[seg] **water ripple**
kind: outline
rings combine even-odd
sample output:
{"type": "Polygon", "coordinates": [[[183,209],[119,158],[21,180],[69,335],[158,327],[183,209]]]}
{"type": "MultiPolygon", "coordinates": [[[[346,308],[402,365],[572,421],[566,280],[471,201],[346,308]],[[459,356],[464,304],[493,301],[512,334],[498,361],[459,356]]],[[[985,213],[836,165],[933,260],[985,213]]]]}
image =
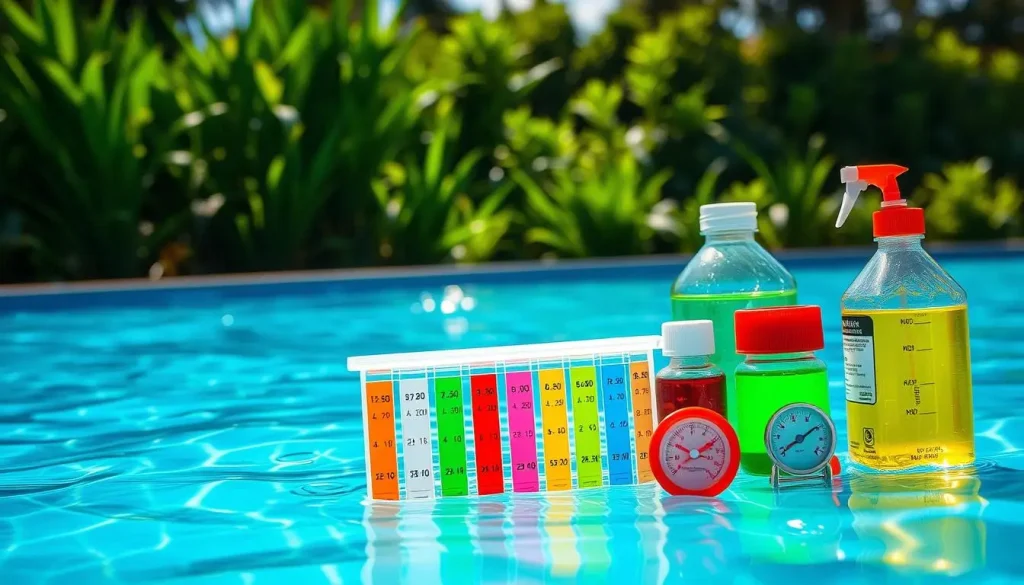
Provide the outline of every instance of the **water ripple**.
{"type": "Polygon", "coordinates": [[[365,490],[365,484],[361,485],[355,485],[338,482],[313,482],[315,483],[306,484],[291,492],[296,495],[304,496],[323,497],[339,496],[358,493],[359,492],[365,490]]]}
{"type": "Polygon", "coordinates": [[[96,472],[85,472],[81,477],[64,480],[51,480],[41,483],[6,483],[8,472],[4,474],[4,482],[0,484],[0,498],[11,497],[27,497],[64,489],[83,486],[119,476],[118,472],[105,470],[96,472]]]}
{"type": "Polygon", "coordinates": [[[273,460],[279,463],[302,464],[306,464],[313,463],[317,457],[317,453],[307,452],[298,452],[296,453],[292,453],[276,456],[273,460]]]}

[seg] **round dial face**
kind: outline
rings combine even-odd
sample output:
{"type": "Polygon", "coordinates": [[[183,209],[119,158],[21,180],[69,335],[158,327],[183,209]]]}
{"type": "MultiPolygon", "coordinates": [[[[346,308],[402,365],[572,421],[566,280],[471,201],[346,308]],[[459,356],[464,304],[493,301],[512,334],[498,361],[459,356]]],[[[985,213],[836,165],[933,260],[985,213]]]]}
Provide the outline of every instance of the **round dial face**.
{"type": "Polygon", "coordinates": [[[721,415],[706,408],[693,407],[682,409],[671,414],[660,423],[654,433],[651,446],[652,470],[660,485],[672,495],[685,495],[714,496],[724,491],[736,476],[739,463],[739,452],[738,441],[735,431],[721,415]]]}
{"type": "Polygon", "coordinates": [[[769,456],[779,469],[793,475],[809,475],[819,471],[832,459],[836,445],[835,427],[828,415],[818,407],[808,404],[798,403],[785,406],[772,417],[766,430],[765,443],[769,456]]]}

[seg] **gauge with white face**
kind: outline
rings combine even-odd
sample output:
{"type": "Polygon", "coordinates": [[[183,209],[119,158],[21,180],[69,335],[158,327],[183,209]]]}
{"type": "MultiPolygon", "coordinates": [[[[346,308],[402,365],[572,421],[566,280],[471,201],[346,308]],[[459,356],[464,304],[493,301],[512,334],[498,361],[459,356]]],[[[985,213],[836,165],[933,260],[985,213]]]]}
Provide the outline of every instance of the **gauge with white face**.
{"type": "Polygon", "coordinates": [[[651,443],[652,470],[659,483],[665,490],[674,495],[717,496],[729,486],[737,474],[739,462],[739,450],[738,439],[734,430],[725,418],[713,411],[705,408],[691,407],[674,412],[663,420],[655,430],[651,443]]]}

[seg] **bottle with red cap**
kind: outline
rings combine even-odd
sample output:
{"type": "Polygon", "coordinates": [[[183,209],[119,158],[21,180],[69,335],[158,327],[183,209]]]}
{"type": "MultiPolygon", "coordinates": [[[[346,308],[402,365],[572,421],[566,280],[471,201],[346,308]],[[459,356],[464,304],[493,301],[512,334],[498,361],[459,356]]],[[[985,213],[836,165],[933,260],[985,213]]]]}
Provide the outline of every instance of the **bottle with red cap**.
{"type": "Polygon", "coordinates": [[[765,431],[773,415],[783,407],[795,403],[809,403],[830,414],[826,366],[813,352],[824,348],[820,306],[792,306],[735,311],[735,333],[736,351],[746,358],[735,369],[737,430],[741,454],[741,468],[748,473],[767,476],[771,473],[772,463],[765,446],[765,431]]]}
{"type": "Polygon", "coordinates": [[[882,191],[881,209],[873,213],[873,234],[879,248],[843,296],[841,302],[844,364],[850,456],[855,463],[878,470],[896,470],[922,466],[949,467],[973,463],[975,456],[967,306],[965,291],[922,247],[925,230],[924,210],[909,206],[900,194],[897,177],[909,169],[898,165],[884,164],[841,168],[841,180],[847,187],[836,227],[842,226],[860,193],[871,185],[882,191]]]}

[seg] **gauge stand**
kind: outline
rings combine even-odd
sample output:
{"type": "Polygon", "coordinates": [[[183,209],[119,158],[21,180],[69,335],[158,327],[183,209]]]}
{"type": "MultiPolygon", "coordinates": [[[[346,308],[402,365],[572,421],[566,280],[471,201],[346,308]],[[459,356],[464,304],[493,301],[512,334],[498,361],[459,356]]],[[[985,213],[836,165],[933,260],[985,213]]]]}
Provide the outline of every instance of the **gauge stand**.
{"type": "Polygon", "coordinates": [[[821,478],[826,486],[831,486],[833,477],[831,465],[826,463],[821,470],[808,475],[796,475],[784,474],[777,465],[773,465],[771,470],[770,481],[773,488],[777,490],[785,483],[799,483],[810,481],[821,478]]]}

